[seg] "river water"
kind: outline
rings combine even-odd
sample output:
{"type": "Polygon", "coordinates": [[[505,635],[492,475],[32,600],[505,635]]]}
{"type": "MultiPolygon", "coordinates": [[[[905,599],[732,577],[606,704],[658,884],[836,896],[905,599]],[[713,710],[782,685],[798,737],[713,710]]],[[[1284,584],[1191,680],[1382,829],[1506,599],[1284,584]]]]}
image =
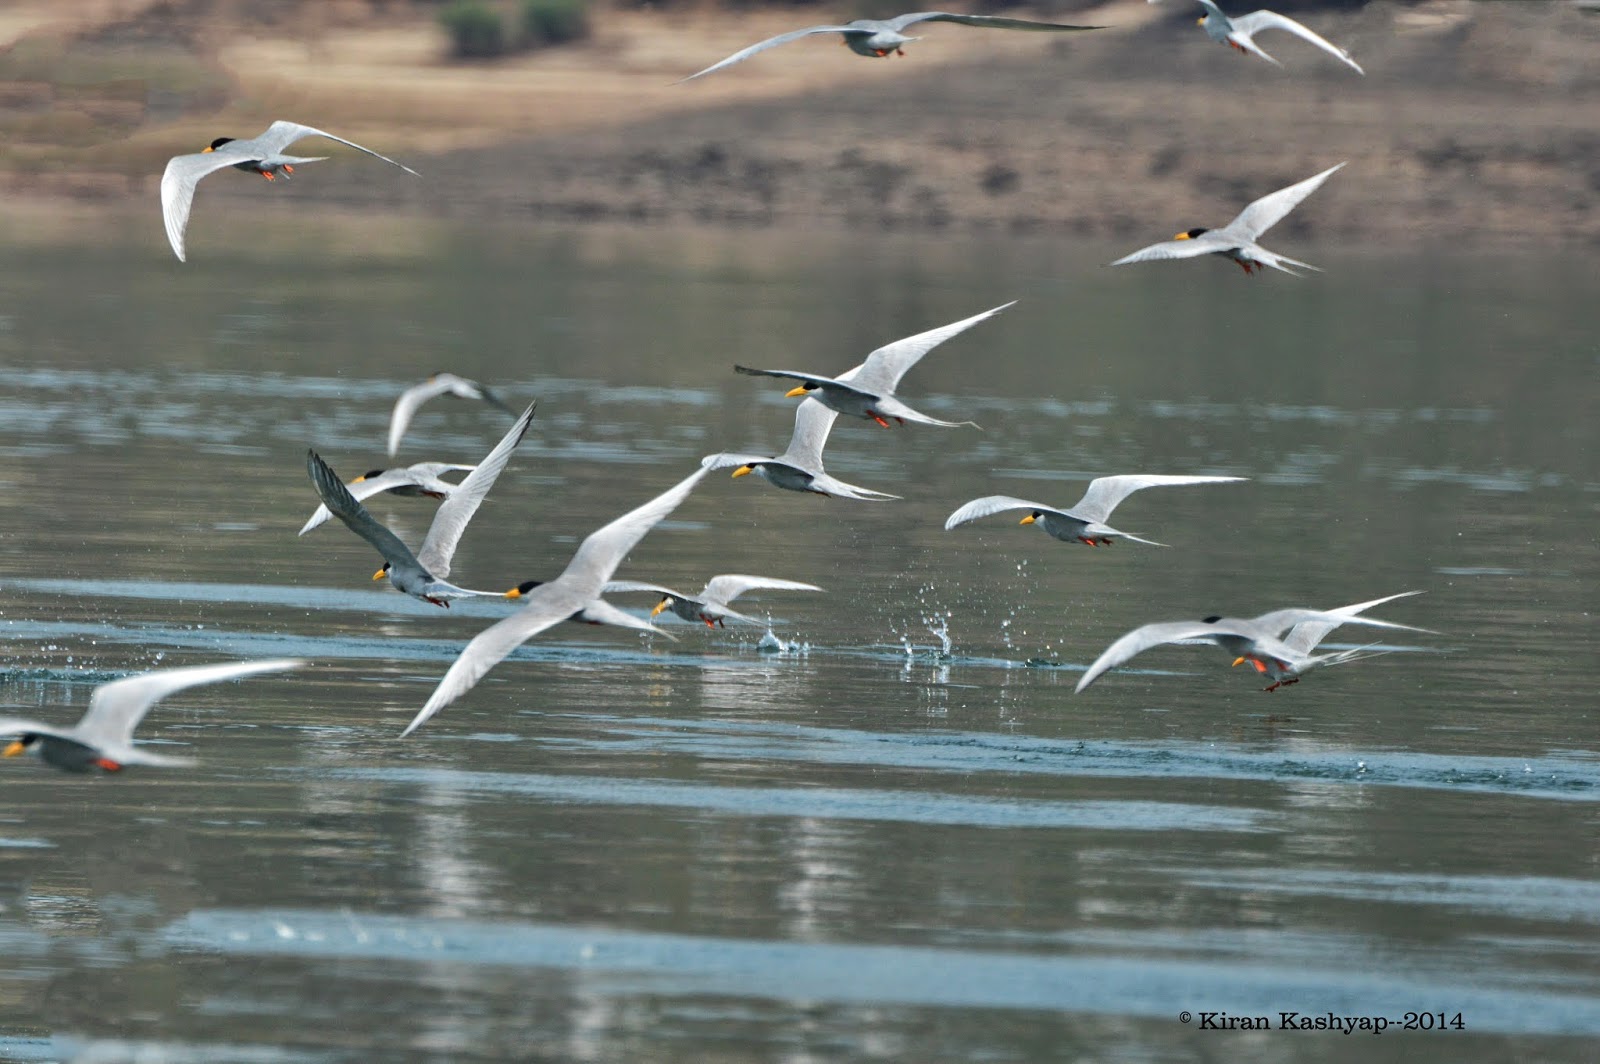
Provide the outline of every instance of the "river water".
{"type": "MultiPolygon", "coordinates": [[[[1596,715],[1597,326],[1588,260],[1278,242],[1328,273],[1248,279],[1220,261],[1101,268],[1126,249],[1050,239],[465,226],[419,219],[218,208],[198,203],[186,266],[171,260],[153,214],[11,218],[0,287],[0,629],[5,655],[0,711],[72,721],[97,683],[149,668],[264,656],[306,657],[307,670],[186,692],[154,710],[139,735],[201,764],[79,779],[22,759],[0,763],[0,1058],[45,1061],[1038,1061],[1593,1060],[1600,1035],[1600,727],[1596,715]],[[782,451],[793,417],[782,381],[734,376],[732,362],[837,373],[885,342],[1015,299],[1019,304],[933,352],[902,384],[915,406],[983,430],[839,424],[826,452],[830,473],[905,499],[883,505],[821,499],[714,473],[618,573],[691,590],[719,571],[814,581],[825,593],[766,592],[739,605],[770,624],[711,631],[667,617],[676,640],[567,625],[533,641],[410,739],[396,738],[468,638],[514,606],[482,601],[439,611],[369,581],[378,556],[336,523],[295,538],[316,502],[303,467],[311,445],[348,478],[377,466],[394,396],[437,368],[484,380],[515,406],[538,399],[534,428],[464,538],[452,578],[492,589],[558,573],[583,535],[673,484],[712,450],[782,451]],[[1421,590],[1376,612],[1431,633],[1339,629],[1326,645],[1388,651],[1271,694],[1212,647],[1163,647],[1073,695],[1080,671],[1123,631],[1146,622],[1351,602],[1421,590]],[[1004,514],[945,533],[942,520],[968,498],[999,492],[1066,506],[1093,476],[1131,472],[1231,474],[1249,482],[1136,494],[1112,523],[1169,545],[1068,546],[1004,514]],[[1213,1029],[1286,1014],[1391,1024],[1383,1034],[1213,1029]]],[[[509,422],[483,405],[443,398],[421,409],[399,457],[475,462],[509,422]]],[[[379,497],[373,512],[415,544],[431,519],[426,500],[379,497]]]]}

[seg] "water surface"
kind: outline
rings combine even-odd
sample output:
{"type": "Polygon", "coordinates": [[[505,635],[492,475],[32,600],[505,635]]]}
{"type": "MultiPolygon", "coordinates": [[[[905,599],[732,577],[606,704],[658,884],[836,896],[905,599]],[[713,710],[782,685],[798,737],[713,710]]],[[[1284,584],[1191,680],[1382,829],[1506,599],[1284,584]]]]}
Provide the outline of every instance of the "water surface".
{"type": "MultiPolygon", "coordinates": [[[[190,692],[151,715],[142,735],[202,760],[199,768],[83,780],[7,761],[0,826],[0,1055],[26,1060],[1338,1060],[1589,1060],[1600,1031],[1596,601],[1596,315],[1583,263],[1318,247],[1324,277],[1247,279],[1218,263],[1101,270],[1119,250],[1074,242],[496,227],[263,211],[207,217],[207,226],[275,235],[240,246],[212,233],[180,267],[143,215],[54,224],[19,219],[0,289],[0,474],[9,505],[0,551],[4,711],[71,720],[99,682],[151,667],[284,654],[313,660],[306,672],[190,692]],[[439,367],[491,382],[510,402],[540,401],[534,428],[462,543],[454,577],[492,589],[557,573],[583,535],[676,481],[714,449],[782,450],[794,409],[778,383],[732,375],[732,362],[841,371],[877,345],[1014,299],[1021,303],[929,356],[904,387],[932,415],[977,420],[984,431],[839,425],[827,455],[836,476],[906,498],[879,505],[820,500],[714,475],[634,553],[621,575],[692,589],[722,570],[812,581],[827,591],[744,599],[773,631],[668,623],[678,641],[572,626],[529,644],[410,740],[396,739],[464,642],[511,607],[486,601],[438,611],[368,581],[375,555],[337,524],[295,538],[314,505],[303,454],[312,445],[347,477],[381,465],[387,414],[399,389],[439,367]],[[1329,644],[1391,651],[1269,695],[1211,647],[1154,651],[1074,697],[1079,672],[1120,632],[1147,621],[1356,601],[1422,589],[1381,614],[1438,634],[1339,630],[1329,644]],[[1002,516],[946,533],[942,519],[966,499],[997,492],[1067,505],[1093,475],[1138,471],[1246,476],[1249,483],[1143,493],[1123,505],[1116,524],[1172,546],[1068,547],[1002,516]],[[1199,1014],[1284,1012],[1461,1017],[1463,1030],[1365,1035],[1197,1030],[1199,1014]]],[[[472,462],[505,430],[493,410],[442,399],[417,416],[400,457],[472,462]]],[[[428,503],[386,498],[374,510],[412,542],[427,530],[428,503]]]]}

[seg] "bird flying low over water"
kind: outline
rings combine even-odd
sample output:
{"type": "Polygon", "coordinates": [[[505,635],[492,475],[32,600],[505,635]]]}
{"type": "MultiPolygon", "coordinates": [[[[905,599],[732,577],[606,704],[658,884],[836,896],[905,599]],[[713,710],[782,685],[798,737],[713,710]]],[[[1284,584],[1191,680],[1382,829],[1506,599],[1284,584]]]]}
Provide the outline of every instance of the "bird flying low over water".
{"type": "Polygon", "coordinates": [[[112,773],[128,765],[183,766],[195,763],[190,759],[158,755],[133,745],[132,734],[157,701],[188,688],[257,674],[300,668],[305,662],[293,658],[158,670],[99,685],[93,692],[88,709],[77,724],[67,729],[19,718],[0,718],[0,735],[14,738],[1,752],[7,758],[35,750],[45,762],[67,771],[87,772],[95,768],[112,773]]]}
{"type": "Polygon", "coordinates": [[[863,501],[886,501],[899,497],[848,484],[829,475],[822,468],[821,454],[837,414],[813,398],[806,398],[796,409],[795,427],[786,452],[774,457],[726,452],[707,456],[701,465],[708,470],[735,467],[732,477],[739,477],[753,472],[775,486],[788,490],[863,501]]]}
{"type": "Polygon", "coordinates": [[[417,410],[427,401],[446,394],[485,402],[511,416],[515,416],[515,411],[503,402],[481,383],[441,371],[436,371],[424,381],[405,390],[398,398],[392,411],[387,443],[387,454],[393,457],[417,410]]]}
{"type": "Polygon", "coordinates": [[[628,553],[657,524],[681,504],[708,471],[702,467],[669,490],[590,534],[580,545],[563,572],[553,580],[535,585],[525,595],[527,605],[478,634],[463,650],[420,711],[402,733],[402,737],[412,733],[434,715],[471,689],[485,674],[525,641],[598,603],[607,582],[628,553]]]}
{"type": "Polygon", "coordinates": [[[393,588],[447,609],[449,599],[477,596],[499,597],[499,593],[469,590],[447,582],[453,554],[466,527],[526,433],[533,419],[535,404],[530,404],[506,435],[441,504],[421,547],[414,555],[395,534],[373,517],[315,451],[307,451],[308,473],[325,506],[348,527],[374,547],[385,559],[385,565],[372,576],[375,581],[387,575],[393,588]]]}
{"type": "MultiPolygon", "coordinates": [[[[414,464],[408,467],[383,470],[371,470],[345,485],[358,502],[384,492],[406,496],[422,496],[442,500],[446,498],[458,488],[458,484],[442,479],[444,473],[474,470],[477,466],[432,462],[414,464]]],[[[325,505],[320,505],[297,534],[302,536],[333,517],[325,505]]]]}
{"type": "Polygon", "coordinates": [[[1155,260],[1188,258],[1211,254],[1219,255],[1235,262],[1248,274],[1267,266],[1296,275],[1293,266],[1320,272],[1320,268],[1268,251],[1256,242],[1262,234],[1280,221],[1333,174],[1347,164],[1341,163],[1296,184],[1274,192],[1251,203],[1232,221],[1220,229],[1193,228],[1177,234],[1172,240],[1148,246],[1113,262],[1112,266],[1155,260]]]}
{"type": "Polygon", "coordinates": [[[894,54],[904,55],[902,45],[921,38],[904,35],[903,31],[913,25],[925,22],[946,22],[978,27],[1045,32],[1072,32],[1094,30],[1102,27],[1040,22],[999,16],[970,15],[939,12],[921,12],[900,15],[885,20],[861,19],[839,24],[818,25],[787,32],[749,46],[688,77],[681,79],[680,83],[692,80],[740,62],[768,49],[812,35],[834,33],[842,35],[842,44],[860,56],[885,57],[894,54]]]}
{"type": "Polygon", "coordinates": [[[1328,633],[1342,624],[1355,623],[1381,628],[1414,631],[1428,630],[1360,616],[1367,608],[1421,592],[1407,592],[1327,611],[1293,608],[1277,610],[1247,620],[1213,616],[1197,621],[1160,622],[1139,627],[1113,642],[1086,671],[1074,689],[1080,694],[1102,674],[1148,649],[1168,643],[1215,643],[1234,657],[1233,665],[1248,663],[1273,682],[1263,690],[1272,691],[1283,685],[1298,682],[1299,677],[1312,668],[1346,662],[1373,655],[1368,646],[1319,656],[1310,652],[1328,633]]]}
{"type": "Polygon", "coordinates": [[[1037,524],[1050,535],[1064,542],[1076,541],[1091,546],[1111,546],[1117,537],[1159,546],[1163,544],[1114,529],[1105,524],[1113,510],[1130,495],[1145,488],[1244,481],[1248,478],[1221,476],[1147,475],[1103,476],[1092,481],[1080,500],[1067,510],[1005,496],[990,496],[972,500],[950,515],[944,526],[947,531],[965,523],[1006,510],[1025,509],[1031,511],[1020,524],[1037,524]]]}
{"type": "Polygon", "coordinates": [[[1230,17],[1224,14],[1213,0],[1198,0],[1207,13],[1197,20],[1212,41],[1225,44],[1242,53],[1254,55],[1281,67],[1280,63],[1253,42],[1254,35],[1266,30],[1282,30],[1298,36],[1340,60],[1360,74],[1365,75],[1362,67],[1354,61],[1349,52],[1338,47],[1297,21],[1269,10],[1259,10],[1246,14],[1230,17]]]}
{"type": "Polygon", "coordinates": [[[907,421],[944,427],[977,426],[972,422],[953,422],[936,419],[916,411],[896,398],[893,392],[905,374],[935,347],[982,321],[1013,305],[1013,301],[969,318],[897,341],[871,352],[864,362],[832,378],[798,371],[757,369],[736,365],[735,370],[741,374],[798,380],[802,383],[785,394],[789,397],[810,396],[837,413],[875,421],[887,429],[889,417],[903,424],[907,421]]]}
{"type": "Polygon", "coordinates": [[[784,590],[823,591],[819,586],[794,581],[736,574],[725,574],[712,577],[696,595],[690,596],[663,586],[633,581],[611,581],[605,587],[605,593],[653,592],[664,596],[651,612],[652,617],[669,610],[684,620],[705,623],[707,627],[725,626],[726,618],[758,624],[762,622],[733,610],[729,604],[736,598],[750,591],[767,589],[784,590]]]}
{"type": "Polygon", "coordinates": [[[163,175],[160,188],[165,228],[174,252],[180,261],[186,261],[185,234],[196,186],[201,179],[218,170],[230,167],[259,174],[271,182],[281,173],[287,180],[293,173],[295,165],[324,160],[329,157],[298,157],[282,154],[289,145],[305,137],[320,136],[363,152],[417,176],[416,171],[365,147],[310,126],[279,120],[258,136],[246,139],[219,137],[199,153],[176,156],[169,160],[163,175]]]}

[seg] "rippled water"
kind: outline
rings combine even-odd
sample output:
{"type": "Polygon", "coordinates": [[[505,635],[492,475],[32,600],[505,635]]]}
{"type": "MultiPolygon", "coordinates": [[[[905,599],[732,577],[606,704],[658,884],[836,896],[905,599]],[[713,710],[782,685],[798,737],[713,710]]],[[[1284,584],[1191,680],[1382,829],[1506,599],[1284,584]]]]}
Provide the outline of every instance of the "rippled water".
{"type": "MultiPolygon", "coordinates": [[[[497,228],[267,212],[205,221],[280,235],[237,247],[201,239],[186,267],[167,258],[152,218],[105,216],[63,226],[19,218],[0,283],[1,710],[70,721],[97,683],[144,668],[238,657],[306,656],[308,671],[186,693],[151,714],[142,736],[202,760],[198,768],[75,779],[20,760],[0,765],[0,1058],[47,1061],[824,1060],[1588,1060],[1600,1035],[1600,743],[1595,712],[1597,315],[1583,262],[1302,247],[1326,276],[1248,279],[1212,263],[1100,270],[1116,250],[1074,242],[497,228]],[[780,384],[732,375],[732,362],[839,371],[876,345],[1016,298],[1020,304],[932,354],[904,386],[932,415],[978,420],[984,431],[839,425],[827,452],[830,472],[906,501],[851,505],[715,476],[637,550],[620,575],[692,588],[721,570],[809,580],[828,590],[741,600],[767,629],[666,623],[678,641],[572,626],[531,643],[411,739],[396,739],[466,639],[512,606],[478,601],[441,611],[369,582],[376,556],[336,524],[295,538],[316,502],[303,470],[308,445],[349,477],[378,465],[394,394],[437,367],[486,380],[510,401],[540,400],[534,429],[464,539],[454,577],[483,588],[554,575],[587,532],[674,482],[712,449],[782,450],[793,412],[780,384]],[[1210,647],[1153,651],[1074,697],[1079,671],[1122,631],[1146,621],[1360,600],[1421,589],[1380,614],[1437,633],[1379,632],[1381,654],[1270,695],[1210,647]],[[1069,504],[1093,475],[1134,471],[1246,475],[1249,484],[1144,492],[1119,509],[1116,524],[1173,546],[1068,547],[1002,516],[946,533],[942,519],[967,498],[997,492],[1069,504]],[[1279,1015],[1390,1017],[1385,1034],[1200,1030],[1202,1014],[1279,1015]],[[1464,1030],[1399,1032],[1405,1013],[1440,1013],[1464,1030]]],[[[507,424],[492,410],[441,399],[416,417],[402,458],[475,461],[507,424]]],[[[429,503],[386,498],[374,510],[413,542],[427,530],[429,503]]],[[[1330,645],[1373,641],[1347,628],[1330,645]]]]}

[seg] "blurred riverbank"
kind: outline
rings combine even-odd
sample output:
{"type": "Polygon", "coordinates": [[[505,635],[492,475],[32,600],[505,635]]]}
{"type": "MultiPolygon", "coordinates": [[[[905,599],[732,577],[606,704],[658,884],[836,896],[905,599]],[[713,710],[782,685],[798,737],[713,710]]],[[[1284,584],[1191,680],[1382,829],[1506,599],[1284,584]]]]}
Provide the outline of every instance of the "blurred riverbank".
{"type": "Polygon", "coordinates": [[[361,0],[253,5],[214,0],[76,0],[12,6],[1,20],[1,181],[13,200],[154,200],[164,159],[223,135],[250,135],[278,116],[321,126],[410,162],[427,176],[421,183],[354,158],[315,167],[281,190],[225,176],[206,182],[204,200],[269,195],[388,210],[656,224],[1043,232],[1152,241],[1188,225],[1219,225],[1248,200],[1345,159],[1352,165],[1284,226],[1288,232],[1334,231],[1342,240],[1585,243],[1600,239],[1600,66],[1600,19],[1570,4],[1383,3],[1301,16],[1364,63],[1366,78],[1286,34],[1262,39],[1284,70],[1209,43],[1183,0],[1066,4],[1049,16],[1111,28],[1062,38],[931,25],[903,59],[865,61],[820,39],[800,41],[688,86],[672,82],[747,43],[831,16],[814,8],[742,11],[597,9],[590,41],[484,64],[448,61],[431,5],[361,0]]]}

